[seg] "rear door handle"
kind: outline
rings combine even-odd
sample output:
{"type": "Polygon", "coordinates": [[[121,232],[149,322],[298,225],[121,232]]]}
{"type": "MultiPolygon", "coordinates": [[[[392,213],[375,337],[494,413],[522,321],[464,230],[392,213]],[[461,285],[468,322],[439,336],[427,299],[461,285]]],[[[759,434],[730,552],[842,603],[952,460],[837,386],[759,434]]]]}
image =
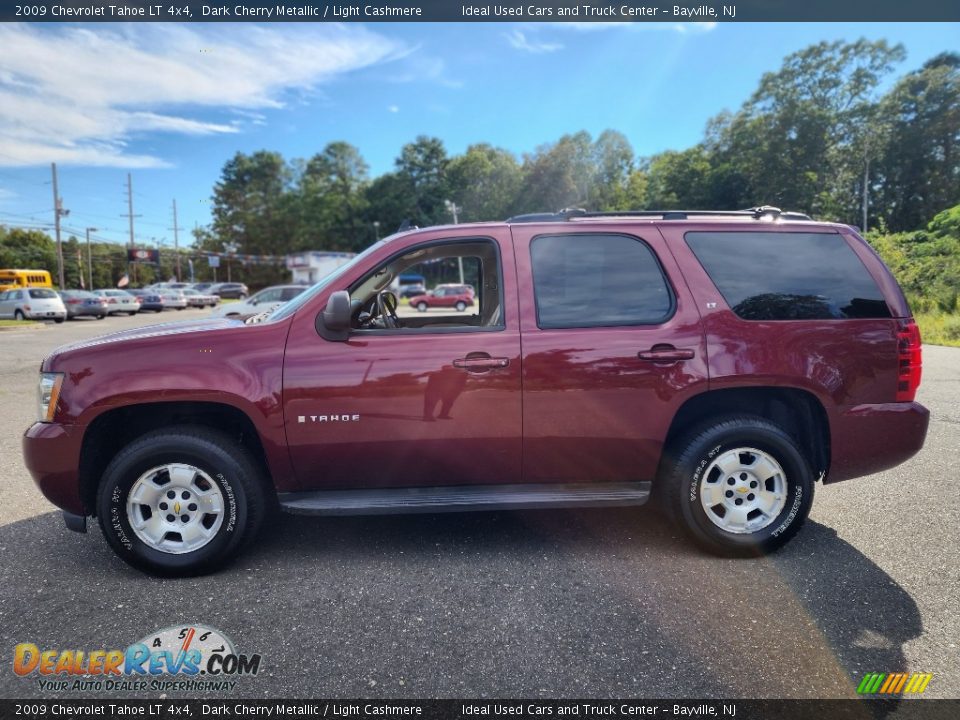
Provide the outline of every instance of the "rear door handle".
{"type": "Polygon", "coordinates": [[[638,352],[638,359],[658,363],[666,363],[693,359],[695,355],[694,350],[690,349],[678,349],[672,345],[664,344],[658,344],[648,350],[638,352]]]}

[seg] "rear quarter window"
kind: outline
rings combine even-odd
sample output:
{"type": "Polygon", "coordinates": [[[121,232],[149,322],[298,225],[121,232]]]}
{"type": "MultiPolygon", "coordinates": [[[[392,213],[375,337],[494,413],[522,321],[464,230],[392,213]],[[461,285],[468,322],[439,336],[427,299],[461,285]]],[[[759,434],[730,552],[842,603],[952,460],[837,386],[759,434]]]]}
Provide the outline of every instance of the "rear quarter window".
{"type": "Polygon", "coordinates": [[[734,313],[744,320],[785,320],[871,318],[890,318],[891,313],[878,286],[863,264],[841,235],[832,233],[740,232],[692,232],[685,235],[686,242],[734,313]]]}

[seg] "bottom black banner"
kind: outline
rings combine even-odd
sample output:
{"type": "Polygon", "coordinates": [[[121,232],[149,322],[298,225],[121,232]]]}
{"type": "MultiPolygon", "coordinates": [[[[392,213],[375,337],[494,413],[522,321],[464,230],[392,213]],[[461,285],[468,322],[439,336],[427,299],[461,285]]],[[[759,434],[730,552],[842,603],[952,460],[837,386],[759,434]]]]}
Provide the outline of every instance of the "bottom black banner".
{"type": "Polygon", "coordinates": [[[960,700],[694,700],[657,699],[641,700],[375,700],[254,700],[232,699],[196,700],[0,700],[0,718],[149,718],[156,720],[167,718],[311,718],[378,720],[398,718],[469,720],[477,718],[515,718],[519,720],[574,718],[581,720],[604,718],[726,718],[738,720],[786,720],[811,718],[865,720],[895,715],[897,720],[954,720],[960,716],[960,700]]]}

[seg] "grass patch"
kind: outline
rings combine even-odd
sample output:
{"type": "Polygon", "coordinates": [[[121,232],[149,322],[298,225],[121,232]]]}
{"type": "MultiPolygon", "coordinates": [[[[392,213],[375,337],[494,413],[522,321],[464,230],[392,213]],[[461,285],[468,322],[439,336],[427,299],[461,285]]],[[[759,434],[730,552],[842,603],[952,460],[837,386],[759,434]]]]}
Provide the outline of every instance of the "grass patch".
{"type": "Polygon", "coordinates": [[[220,303],[222,305],[240,302],[240,298],[221,298],[220,303]]]}
{"type": "Polygon", "coordinates": [[[939,312],[919,312],[914,316],[920,328],[922,343],[927,344],[960,347],[960,314],[939,312]]]}
{"type": "Polygon", "coordinates": [[[0,327],[27,327],[34,326],[40,323],[36,322],[38,321],[26,320],[21,321],[19,320],[2,319],[0,322],[0,327]]]}

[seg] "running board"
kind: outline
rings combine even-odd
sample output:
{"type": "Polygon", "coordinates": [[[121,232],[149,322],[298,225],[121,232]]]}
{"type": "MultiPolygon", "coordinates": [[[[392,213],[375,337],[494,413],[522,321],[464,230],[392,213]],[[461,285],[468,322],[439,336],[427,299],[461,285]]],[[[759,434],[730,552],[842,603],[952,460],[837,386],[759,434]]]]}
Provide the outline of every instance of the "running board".
{"type": "Polygon", "coordinates": [[[553,508],[626,506],[642,505],[649,499],[651,482],[619,483],[537,484],[396,488],[315,491],[279,494],[279,504],[284,511],[295,514],[322,515],[371,515],[456,512],[553,508]]]}

